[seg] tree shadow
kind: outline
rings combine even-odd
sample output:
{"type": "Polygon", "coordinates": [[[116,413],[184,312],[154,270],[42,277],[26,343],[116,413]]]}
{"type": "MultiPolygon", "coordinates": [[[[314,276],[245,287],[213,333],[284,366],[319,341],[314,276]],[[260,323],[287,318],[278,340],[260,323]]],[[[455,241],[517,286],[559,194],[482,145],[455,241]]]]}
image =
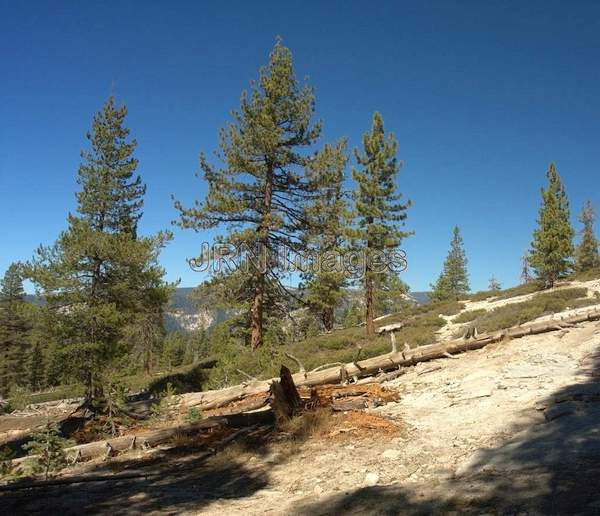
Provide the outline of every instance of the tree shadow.
{"type": "MultiPolygon", "coordinates": [[[[157,511],[162,511],[174,514],[185,511],[198,511],[219,500],[238,499],[250,496],[269,485],[269,476],[264,469],[248,467],[239,456],[209,457],[204,447],[182,446],[154,453],[150,456],[103,463],[81,477],[88,475],[99,476],[113,476],[111,480],[45,486],[0,492],[0,512],[7,514],[99,514],[116,513],[139,514],[157,511]],[[117,477],[140,475],[135,478],[116,479],[117,477]]],[[[12,486],[20,485],[17,480],[12,486]]]]}
{"type": "MultiPolygon", "coordinates": [[[[578,369],[578,375],[583,380],[556,391],[542,403],[546,406],[545,415],[524,429],[522,421],[515,422],[513,436],[496,448],[480,450],[450,478],[442,478],[426,483],[361,488],[347,493],[342,493],[297,507],[296,514],[305,515],[336,514],[444,514],[448,512],[510,514],[526,513],[543,514],[600,514],[600,345],[596,345],[595,350],[583,360],[578,369]]],[[[524,419],[531,421],[531,409],[524,419]]]]}

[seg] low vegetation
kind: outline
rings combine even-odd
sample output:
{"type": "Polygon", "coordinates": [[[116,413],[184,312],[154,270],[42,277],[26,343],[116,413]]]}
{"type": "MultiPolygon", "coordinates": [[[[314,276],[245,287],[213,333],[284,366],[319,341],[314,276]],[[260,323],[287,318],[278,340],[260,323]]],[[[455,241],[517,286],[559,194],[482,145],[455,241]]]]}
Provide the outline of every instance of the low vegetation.
{"type": "Polygon", "coordinates": [[[473,321],[480,317],[481,317],[488,312],[484,309],[479,309],[475,310],[471,310],[460,313],[457,317],[453,319],[453,323],[465,323],[473,321]]]}
{"type": "Polygon", "coordinates": [[[524,323],[545,315],[563,311],[567,309],[580,307],[599,303],[598,297],[587,298],[587,288],[568,288],[545,293],[541,293],[529,300],[517,303],[510,303],[487,312],[476,311],[466,312],[457,318],[454,322],[467,322],[472,321],[480,332],[489,332],[504,329],[524,323]]]}
{"type": "Polygon", "coordinates": [[[543,289],[543,285],[539,282],[535,281],[529,281],[529,282],[510,288],[498,291],[499,290],[490,290],[478,292],[465,297],[465,299],[472,301],[481,301],[493,298],[498,300],[503,299],[507,299],[518,296],[530,294],[541,291],[543,289]]]}

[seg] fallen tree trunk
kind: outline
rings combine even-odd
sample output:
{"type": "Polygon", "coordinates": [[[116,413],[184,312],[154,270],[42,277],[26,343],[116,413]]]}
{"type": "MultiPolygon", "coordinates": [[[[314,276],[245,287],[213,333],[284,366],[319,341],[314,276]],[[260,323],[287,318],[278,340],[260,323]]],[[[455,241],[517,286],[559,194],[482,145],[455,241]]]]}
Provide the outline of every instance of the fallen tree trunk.
{"type": "MultiPolygon", "coordinates": [[[[417,363],[445,357],[451,355],[482,348],[489,344],[509,338],[519,338],[525,336],[560,330],[580,322],[600,320],[600,309],[593,310],[560,319],[528,324],[488,334],[483,334],[471,339],[459,339],[427,345],[408,350],[394,352],[351,363],[311,372],[300,372],[292,376],[296,386],[316,386],[326,384],[338,383],[345,378],[372,376],[387,371],[417,364],[417,363]]],[[[252,382],[234,386],[225,389],[185,394],[178,397],[184,407],[196,406],[204,410],[220,407],[254,394],[267,393],[274,379],[252,382]]]]}
{"type": "MultiPolygon", "coordinates": [[[[124,451],[139,448],[149,448],[168,441],[177,436],[192,435],[199,432],[223,426],[238,428],[261,424],[271,424],[273,420],[273,414],[269,409],[258,412],[240,413],[207,418],[198,422],[170,427],[144,432],[96,441],[67,448],[65,452],[72,457],[80,459],[87,459],[103,455],[109,455],[115,452],[124,451]]],[[[11,465],[17,465],[31,458],[33,458],[29,456],[10,460],[11,465]]]]}
{"type": "MultiPolygon", "coordinates": [[[[7,491],[15,491],[28,489],[54,487],[74,484],[96,482],[120,482],[118,481],[164,476],[164,472],[141,471],[129,473],[109,475],[80,475],[50,480],[19,481],[6,485],[0,485],[0,492],[7,491]]],[[[188,469],[197,467],[198,461],[209,457],[240,436],[248,434],[257,429],[260,425],[254,425],[237,431],[211,446],[208,451],[194,458],[193,464],[188,465],[188,469]]],[[[187,469],[178,469],[178,475],[187,469]]]]}

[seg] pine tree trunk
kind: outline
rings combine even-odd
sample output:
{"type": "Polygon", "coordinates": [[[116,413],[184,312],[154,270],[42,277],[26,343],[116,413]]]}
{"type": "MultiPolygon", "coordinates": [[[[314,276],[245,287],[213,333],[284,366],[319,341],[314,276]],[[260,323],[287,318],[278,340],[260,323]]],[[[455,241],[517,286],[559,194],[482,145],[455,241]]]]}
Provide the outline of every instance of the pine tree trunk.
{"type": "Polygon", "coordinates": [[[371,277],[367,276],[365,280],[366,312],[366,334],[368,338],[374,337],[374,295],[373,280],[371,277]]]}
{"type": "Polygon", "coordinates": [[[257,350],[262,345],[263,329],[263,308],[264,286],[264,275],[259,273],[256,286],[251,310],[250,331],[250,346],[253,351],[257,350]]]}
{"type": "Polygon", "coordinates": [[[333,330],[335,320],[334,311],[334,307],[328,307],[323,310],[322,315],[322,322],[326,331],[329,332],[333,330]]]}
{"type": "Polygon", "coordinates": [[[265,182],[264,195],[261,222],[258,228],[260,249],[259,250],[259,262],[256,273],[256,284],[251,308],[250,331],[250,346],[253,351],[257,350],[262,345],[263,339],[263,309],[266,273],[268,265],[268,246],[269,224],[268,220],[270,215],[273,190],[273,166],[268,162],[265,182]]]}

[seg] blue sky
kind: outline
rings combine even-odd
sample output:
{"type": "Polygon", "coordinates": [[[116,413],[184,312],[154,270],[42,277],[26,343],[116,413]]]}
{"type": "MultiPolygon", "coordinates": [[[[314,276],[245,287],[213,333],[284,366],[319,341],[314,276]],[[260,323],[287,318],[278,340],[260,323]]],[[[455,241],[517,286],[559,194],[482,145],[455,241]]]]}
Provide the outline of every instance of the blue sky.
{"type": "MultiPolygon", "coordinates": [[[[40,243],[51,244],[66,225],[67,212],[75,207],[76,171],[91,119],[111,92],[129,106],[128,124],[139,143],[140,172],[148,186],[142,233],[169,227],[176,214],[169,196],[173,193],[186,203],[203,196],[206,187],[194,175],[200,150],[210,154],[216,148],[218,129],[227,122],[241,95],[267,58],[277,33],[293,51],[298,77],[309,75],[317,96],[316,115],[324,121],[323,143],[345,135],[356,146],[377,109],[400,142],[399,157],[405,161],[398,187],[413,203],[406,225],[417,234],[404,242],[410,268],[402,276],[414,290],[424,290],[435,280],[447,251],[454,223],[463,230],[473,289],[485,288],[492,272],[506,287],[519,282],[519,257],[530,242],[548,162],[555,161],[570,196],[573,218],[588,197],[600,209],[598,182],[600,167],[600,3],[539,1],[340,2],[184,2],[132,1],[108,2],[16,2],[0,0],[0,35],[2,74],[0,82],[0,216],[2,235],[0,272],[12,261],[28,259],[40,243]]],[[[209,236],[175,230],[175,239],[163,253],[161,260],[171,280],[181,278],[182,286],[194,286],[201,280],[185,263],[209,236]]]]}

